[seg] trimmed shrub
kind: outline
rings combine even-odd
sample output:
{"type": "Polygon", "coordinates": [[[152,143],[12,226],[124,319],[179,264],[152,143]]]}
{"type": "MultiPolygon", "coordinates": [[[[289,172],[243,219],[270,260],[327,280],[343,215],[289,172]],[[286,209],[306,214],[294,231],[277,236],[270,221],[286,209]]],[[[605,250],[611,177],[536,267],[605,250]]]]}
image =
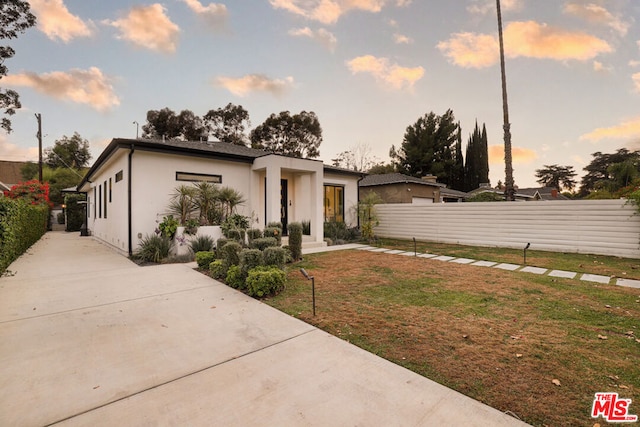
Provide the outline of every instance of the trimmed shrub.
{"type": "Polygon", "coordinates": [[[199,268],[202,269],[208,268],[211,263],[215,260],[215,253],[214,253],[210,251],[199,251],[195,253],[195,259],[199,268]]]}
{"type": "Polygon", "coordinates": [[[278,243],[277,239],[273,237],[265,237],[263,238],[259,238],[252,241],[250,247],[256,249],[260,250],[264,250],[269,247],[275,247],[279,246],[278,243]]]}
{"type": "Polygon", "coordinates": [[[303,228],[301,223],[294,222],[288,225],[289,241],[289,248],[291,252],[293,260],[296,261],[300,260],[302,257],[302,232],[303,228]]]}
{"type": "Polygon", "coordinates": [[[264,265],[269,266],[273,266],[283,269],[286,262],[287,258],[287,253],[285,249],[281,247],[269,247],[264,249],[263,253],[264,265]]]}
{"type": "Polygon", "coordinates": [[[57,224],[64,224],[65,222],[65,214],[63,212],[59,212],[57,215],[57,224]]]}
{"type": "Polygon", "coordinates": [[[216,248],[218,252],[219,254],[221,250],[228,242],[232,241],[226,238],[222,237],[218,239],[216,243],[216,248]]]}
{"type": "Polygon", "coordinates": [[[160,235],[153,234],[151,235],[146,235],[141,241],[139,247],[132,256],[133,259],[145,262],[152,262],[159,263],[164,259],[168,257],[171,246],[171,241],[168,237],[160,235]]]}
{"type": "Polygon", "coordinates": [[[262,230],[258,229],[249,229],[248,231],[247,229],[247,234],[249,242],[250,245],[252,241],[263,237],[262,230]]]}
{"type": "Polygon", "coordinates": [[[226,276],[227,272],[225,268],[224,263],[222,260],[216,260],[212,262],[211,262],[209,266],[209,272],[210,276],[216,279],[224,279],[226,276]]]}
{"type": "Polygon", "coordinates": [[[225,263],[227,269],[231,266],[239,264],[239,254],[243,247],[238,243],[233,241],[229,241],[220,250],[220,257],[225,263]]]}
{"type": "Polygon", "coordinates": [[[233,265],[228,268],[225,281],[227,285],[233,288],[242,290],[246,287],[245,283],[245,279],[242,274],[241,268],[237,265],[233,265]]]}
{"type": "Polygon", "coordinates": [[[266,238],[270,237],[275,238],[277,242],[277,246],[281,245],[282,232],[282,228],[280,227],[271,227],[269,226],[265,228],[264,233],[264,238],[266,238]]]}
{"type": "Polygon", "coordinates": [[[231,240],[233,240],[239,242],[243,242],[245,233],[244,230],[230,229],[229,231],[228,229],[226,236],[231,240]]]}
{"type": "Polygon", "coordinates": [[[64,200],[66,207],[66,232],[73,232],[80,231],[85,220],[85,206],[77,202],[85,201],[85,194],[66,194],[64,200]]]}
{"type": "Polygon", "coordinates": [[[2,275],[10,264],[21,255],[46,232],[49,213],[48,205],[34,205],[22,199],[12,199],[8,197],[0,197],[0,275],[2,275]]]}
{"type": "Polygon", "coordinates": [[[189,242],[189,246],[194,253],[203,252],[209,252],[213,250],[215,243],[212,237],[204,235],[200,236],[197,236],[189,242]]]}
{"type": "Polygon", "coordinates": [[[263,264],[263,254],[261,250],[257,249],[243,249],[238,256],[240,260],[239,265],[241,269],[243,277],[245,280],[250,270],[263,264]]]}
{"type": "Polygon", "coordinates": [[[271,227],[283,229],[283,224],[280,222],[269,222],[267,225],[267,227],[271,227]]]}
{"type": "Polygon", "coordinates": [[[270,267],[262,266],[249,271],[246,281],[246,285],[249,296],[261,298],[265,296],[276,295],[284,289],[286,280],[286,275],[284,271],[276,267],[270,267]]]}

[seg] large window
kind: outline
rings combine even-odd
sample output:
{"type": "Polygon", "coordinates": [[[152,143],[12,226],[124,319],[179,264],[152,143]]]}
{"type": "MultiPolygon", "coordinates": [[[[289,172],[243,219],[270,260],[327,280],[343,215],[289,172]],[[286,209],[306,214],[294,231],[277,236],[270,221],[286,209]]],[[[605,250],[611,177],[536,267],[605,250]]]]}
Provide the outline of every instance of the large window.
{"type": "Polygon", "coordinates": [[[203,174],[184,172],[176,172],[176,181],[200,182],[204,182],[215,183],[219,184],[222,183],[222,176],[220,175],[203,174]]]}
{"type": "Polygon", "coordinates": [[[327,222],[331,221],[344,222],[344,187],[342,186],[324,185],[324,221],[327,222]]]}

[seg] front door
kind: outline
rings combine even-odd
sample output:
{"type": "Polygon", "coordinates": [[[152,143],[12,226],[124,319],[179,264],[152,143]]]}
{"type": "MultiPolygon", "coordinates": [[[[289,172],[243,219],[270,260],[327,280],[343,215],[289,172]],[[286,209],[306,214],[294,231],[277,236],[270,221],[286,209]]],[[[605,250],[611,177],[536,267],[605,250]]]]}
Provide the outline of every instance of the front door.
{"type": "Polygon", "coordinates": [[[288,181],[285,179],[281,179],[281,218],[280,220],[282,224],[283,228],[283,235],[287,235],[288,215],[288,181]]]}

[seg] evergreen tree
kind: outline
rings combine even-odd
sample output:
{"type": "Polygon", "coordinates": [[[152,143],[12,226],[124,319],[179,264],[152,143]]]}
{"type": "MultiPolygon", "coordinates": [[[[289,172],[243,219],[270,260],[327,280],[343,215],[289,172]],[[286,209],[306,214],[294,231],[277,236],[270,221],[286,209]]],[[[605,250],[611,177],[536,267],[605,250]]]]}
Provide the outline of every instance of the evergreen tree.
{"type": "Polygon", "coordinates": [[[466,161],[464,169],[465,173],[465,191],[470,191],[477,188],[484,183],[489,183],[488,148],[488,143],[485,124],[481,132],[476,121],[474,132],[470,135],[466,149],[466,161]]]}
{"type": "Polygon", "coordinates": [[[462,150],[462,144],[461,129],[459,121],[458,123],[458,132],[453,159],[454,163],[453,164],[451,178],[450,187],[456,190],[463,191],[465,186],[464,184],[465,180],[464,173],[464,160],[462,150]]]}

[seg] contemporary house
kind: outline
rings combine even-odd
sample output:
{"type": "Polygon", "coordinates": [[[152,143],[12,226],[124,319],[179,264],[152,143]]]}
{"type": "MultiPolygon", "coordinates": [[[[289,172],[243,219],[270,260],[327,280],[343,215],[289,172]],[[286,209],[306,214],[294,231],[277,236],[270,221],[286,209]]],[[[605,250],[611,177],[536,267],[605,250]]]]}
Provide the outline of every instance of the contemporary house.
{"type": "Polygon", "coordinates": [[[134,139],[113,139],[97,159],[77,188],[87,195],[87,227],[92,236],[130,255],[137,247],[141,238],[153,232],[166,214],[171,194],[179,185],[205,181],[233,188],[242,194],[246,202],[238,208],[238,213],[252,218],[252,228],[262,228],[270,222],[282,222],[285,228],[289,222],[309,221],[311,225],[311,240],[319,243],[323,242],[323,222],[333,219],[352,225],[357,225],[357,218],[349,208],[357,203],[360,173],[324,165],[321,161],[289,157],[247,147],[218,142],[167,141],[134,139]]]}
{"type": "Polygon", "coordinates": [[[459,191],[446,188],[445,184],[436,182],[436,176],[426,176],[422,178],[418,178],[398,173],[392,173],[388,174],[382,174],[368,175],[360,181],[360,199],[372,192],[377,194],[383,203],[401,203],[424,204],[447,202],[454,202],[463,201],[466,193],[459,191]]]}

